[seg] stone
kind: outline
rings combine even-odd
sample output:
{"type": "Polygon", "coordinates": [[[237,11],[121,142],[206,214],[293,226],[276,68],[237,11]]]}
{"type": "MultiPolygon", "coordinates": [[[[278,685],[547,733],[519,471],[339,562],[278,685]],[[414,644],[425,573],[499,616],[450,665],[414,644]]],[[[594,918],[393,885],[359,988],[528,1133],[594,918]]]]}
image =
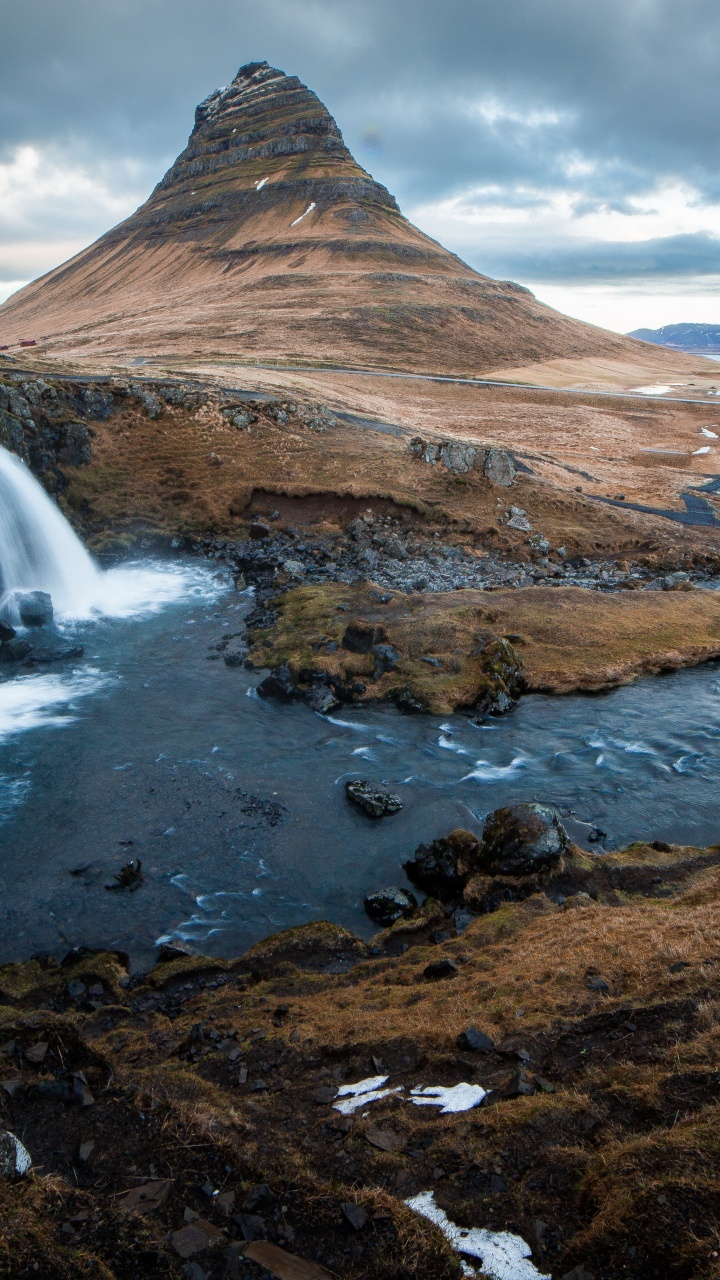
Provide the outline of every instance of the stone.
{"type": "Polygon", "coordinates": [[[344,1202],[341,1207],[343,1215],[354,1231],[361,1231],[368,1221],[368,1216],[365,1210],[361,1206],[354,1202],[344,1202]]]}
{"type": "Polygon", "coordinates": [[[492,1052],[495,1047],[493,1040],[484,1032],[474,1027],[470,1027],[458,1035],[457,1040],[458,1049],[486,1054],[492,1052]]]}
{"type": "MultiPolygon", "coordinates": [[[[474,468],[477,452],[476,448],[460,441],[442,442],[440,447],[439,458],[446,468],[454,474],[467,474],[474,468]]],[[[485,451],[482,452],[485,458],[485,451]]]]}
{"type": "Polygon", "coordinates": [[[15,600],[21,623],[26,626],[45,626],[53,621],[53,606],[51,597],[47,592],[39,591],[16,592],[15,600]]]}
{"type": "Polygon", "coordinates": [[[47,1053],[49,1046],[48,1042],[39,1042],[25,1050],[25,1057],[31,1064],[38,1065],[42,1063],[47,1053]]]}
{"type": "Polygon", "coordinates": [[[493,874],[515,876],[523,876],[545,872],[556,866],[569,844],[569,839],[556,811],[548,806],[531,801],[501,808],[488,815],[484,828],[478,857],[479,869],[493,874]]]}
{"type": "Polygon", "coordinates": [[[447,958],[443,958],[427,965],[423,971],[423,975],[427,980],[434,981],[456,976],[458,972],[458,967],[453,961],[447,958]]]}
{"type": "Polygon", "coordinates": [[[373,783],[367,780],[354,779],[346,782],[345,789],[347,798],[354,806],[371,818],[377,819],[399,812],[403,807],[402,801],[381,784],[373,783]]]}
{"type": "Polygon", "coordinates": [[[358,620],[353,620],[347,626],[341,642],[343,648],[350,652],[361,654],[369,653],[385,641],[385,634],[383,628],[358,620]]]}
{"type": "Polygon", "coordinates": [[[372,652],[375,660],[375,665],[374,674],[375,678],[384,673],[395,671],[401,659],[399,651],[391,645],[383,643],[373,646],[372,652]]]}
{"type": "Polygon", "coordinates": [[[182,941],[163,943],[160,947],[158,955],[158,963],[169,963],[175,960],[195,957],[199,954],[196,949],[186,942],[182,941]]]}
{"type": "Polygon", "coordinates": [[[550,541],[543,535],[539,533],[531,535],[527,543],[534,549],[538,551],[543,555],[546,555],[550,549],[550,541]]]}
{"type": "Polygon", "coordinates": [[[516,507],[510,506],[505,522],[508,528],[523,532],[530,532],[532,527],[525,511],[516,507]]]}
{"type": "Polygon", "coordinates": [[[415,852],[414,858],[404,863],[404,869],[412,882],[422,889],[443,901],[451,900],[459,896],[467,876],[475,867],[480,842],[474,833],[458,828],[445,837],[438,838],[429,845],[419,845],[415,852]]]}
{"type": "Polygon", "coordinates": [[[326,715],[337,709],[340,705],[340,701],[329,685],[323,682],[317,682],[312,684],[305,694],[304,700],[310,709],[321,715],[326,715]]]}
{"type": "Polygon", "coordinates": [[[288,559],[281,564],[283,569],[290,577],[299,578],[305,578],[307,571],[305,565],[298,560],[288,559]]]}
{"type": "Polygon", "coordinates": [[[134,1187],[118,1201],[118,1207],[122,1213],[134,1212],[143,1215],[148,1215],[154,1212],[166,1201],[172,1184],[169,1180],[150,1180],[134,1187]]]}
{"type": "Polygon", "coordinates": [[[290,702],[296,694],[296,682],[288,663],[283,663],[280,667],[272,671],[257,687],[257,692],[260,697],[267,698],[273,698],[280,701],[290,702]]]}
{"type": "Polygon", "coordinates": [[[0,622],[0,643],[8,642],[16,637],[16,632],[14,628],[4,623],[0,622]]]}
{"type": "Polygon", "coordinates": [[[0,662],[9,663],[20,662],[29,657],[32,652],[32,647],[28,641],[20,637],[16,637],[12,639],[0,644],[0,662]]]}
{"type": "Polygon", "coordinates": [[[173,1248],[180,1257],[184,1259],[224,1242],[226,1238],[222,1232],[204,1219],[200,1218],[171,1234],[170,1241],[173,1248]]]}
{"type": "Polygon", "coordinates": [[[405,1145],[405,1137],[392,1130],[385,1130],[371,1124],[364,1132],[363,1136],[368,1143],[380,1150],[388,1152],[396,1152],[403,1149],[405,1145]]]}
{"type": "Polygon", "coordinates": [[[506,451],[490,447],[484,462],[484,474],[492,483],[505,487],[511,486],[514,482],[516,474],[516,469],[512,458],[506,451]]]}
{"type": "Polygon", "coordinates": [[[244,408],[229,408],[222,411],[224,418],[234,427],[239,430],[246,430],[257,420],[256,415],[244,408]]]}
{"type": "Polygon", "coordinates": [[[249,531],[251,539],[258,540],[263,540],[268,538],[272,535],[268,525],[260,521],[256,521],[251,524],[249,531]]]}
{"type": "Polygon", "coordinates": [[[256,1184],[250,1187],[242,1204],[242,1210],[247,1213],[253,1213],[258,1209],[271,1207],[277,1202],[277,1197],[268,1184],[256,1184]]]}
{"type": "Polygon", "coordinates": [[[371,918],[386,927],[391,925],[401,918],[411,916],[417,909],[418,905],[417,900],[412,892],[396,886],[388,888],[366,895],[364,900],[365,910],[371,918]]]}
{"type": "Polygon", "coordinates": [[[33,647],[29,656],[33,664],[44,665],[62,661],[75,661],[83,656],[84,650],[83,646],[64,646],[50,649],[38,649],[33,647]]]}
{"type": "Polygon", "coordinates": [[[603,994],[608,994],[610,991],[610,987],[607,981],[598,975],[592,975],[587,977],[585,984],[588,990],[594,991],[603,994]]]}
{"type": "Polygon", "coordinates": [[[331,1272],[318,1264],[289,1253],[278,1246],[267,1241],[258,1240],[247,1245],[244,1251],[245,1258],[257,1263],[278,1280],[332,1280],[331,1272]]]}
{"type": "Polygon", "coordinates": [[[0,1130],[0,1176],[11,1181],[19,1180],[27,1174],[32,1166],[32,1160],[30,1154],[17,1137],[11,1132],[7,1130],[0,1130]]]}

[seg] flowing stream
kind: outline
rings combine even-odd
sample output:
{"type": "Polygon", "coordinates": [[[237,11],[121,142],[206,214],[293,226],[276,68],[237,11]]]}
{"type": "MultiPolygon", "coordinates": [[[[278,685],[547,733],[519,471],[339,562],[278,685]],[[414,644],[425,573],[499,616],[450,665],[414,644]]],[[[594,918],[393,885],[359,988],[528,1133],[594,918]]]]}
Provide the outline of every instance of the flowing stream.
{"type": "MultiPolygon", "coordinates": [[[[12,590],[43,585],[57,603],[62,637],[85,647],[81,661],[43,669],[0,665],[0,960],[19,959],[39,949],[59,953],[76,944],[121,947],[146,966],[160,937],[189,939],[210,954],[234,955],[273,930],[324,917],[369,936],[374,929],[361,906],[365,891],[405,881],[401,865],[418,844],[461,824],[478,830],[487,811],[512,800],[535,797],[560,806],[574,837],[584,844],[597,827],[608,834],[594,849],[617,847],[641,837],[706,844],[720,840],[714,792],[720,764],[720,672],[716,664],[644,681],[603,696],[527,697],[511,715],[478,725],[464,717],[402,716],[390,707],[353,708],[322,718],[301,705],[285,706],[257,698],[258,673],[225,664],[216,644],[242,632],[252,593],[237,593],[218,570],[199,561],[149,562],[101,573],[79,544],[84,568],[80,587],[71,574],[65,596],[55,577],[4,578],[12,590]],[[374,823],[347,805],[342,784],[351,775],[385,780],[405,803],[401,813],[374,823]],[[145,881],[135,892],[108,890],[122,864],[140,857],[145,881]]],[[[6,574],[7,500],[3,490],[0,572],[6,574]]]]}

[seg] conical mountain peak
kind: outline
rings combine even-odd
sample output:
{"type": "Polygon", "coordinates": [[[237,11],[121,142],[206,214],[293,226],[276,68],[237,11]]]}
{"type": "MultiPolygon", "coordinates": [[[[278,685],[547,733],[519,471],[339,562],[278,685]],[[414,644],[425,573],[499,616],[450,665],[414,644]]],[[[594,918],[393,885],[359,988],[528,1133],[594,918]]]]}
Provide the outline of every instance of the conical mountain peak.
{"type": "Polygon", "coordinates": [[[355,161],[326,105],[299,79],[261,61],[244,64],[230,84],[211,93],[198,107],[187,146],[141,208],[74,259],[17,293],[0,310],[0,341],[36,333],[48,353],[125,361],[138,355],[280,360],[466,374],[569,356],[624,354],[635,343],[561,316],[536,301],[526,288],[481,276],[406,220],[392,195],[355,161]]]}

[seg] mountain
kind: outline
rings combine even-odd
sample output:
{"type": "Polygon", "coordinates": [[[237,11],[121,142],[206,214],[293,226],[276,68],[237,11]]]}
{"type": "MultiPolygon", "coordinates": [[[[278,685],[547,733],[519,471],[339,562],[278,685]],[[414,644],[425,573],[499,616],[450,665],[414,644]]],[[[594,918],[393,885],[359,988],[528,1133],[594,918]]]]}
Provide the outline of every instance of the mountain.
{"type": "Polygon", "coordinates": [[[213,93],[198,107],[188,145],[142,207],[76,257],[17,293],[0,308],[0,343],[36,338],[41,353],[59,357],[121,362],[132,357],[274,360],[464,374],[566,357],[633,358],[640,349],[629,339],[564,317],[538,302],[523,286],[482,276],[404,219],[393,196],[354,161],[329,110],[299,80],[261,62],[243,66],[230,85],[213,93]]]}
{"type": "Polygon", "coordinates": [[[683,323],[679,324],[669,324],[655,330],[640,328],[627,336],[683,352],[701,354],[711,352],[720,354],[720,325],[693,323],[683,323]]]}

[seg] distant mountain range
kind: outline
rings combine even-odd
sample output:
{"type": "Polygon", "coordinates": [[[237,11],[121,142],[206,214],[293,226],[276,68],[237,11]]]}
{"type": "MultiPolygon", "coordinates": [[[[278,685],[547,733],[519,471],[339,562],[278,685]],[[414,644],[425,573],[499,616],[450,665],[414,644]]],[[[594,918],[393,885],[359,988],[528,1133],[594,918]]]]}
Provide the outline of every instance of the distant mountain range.
{"type": "Polygon", "coordinates": [[[720,325],[692,323],[666,325],[656,330],[641,328],[627,335],[656,345],[660,345],[685,352],[698,353],[720,353],[720,325]]]}

